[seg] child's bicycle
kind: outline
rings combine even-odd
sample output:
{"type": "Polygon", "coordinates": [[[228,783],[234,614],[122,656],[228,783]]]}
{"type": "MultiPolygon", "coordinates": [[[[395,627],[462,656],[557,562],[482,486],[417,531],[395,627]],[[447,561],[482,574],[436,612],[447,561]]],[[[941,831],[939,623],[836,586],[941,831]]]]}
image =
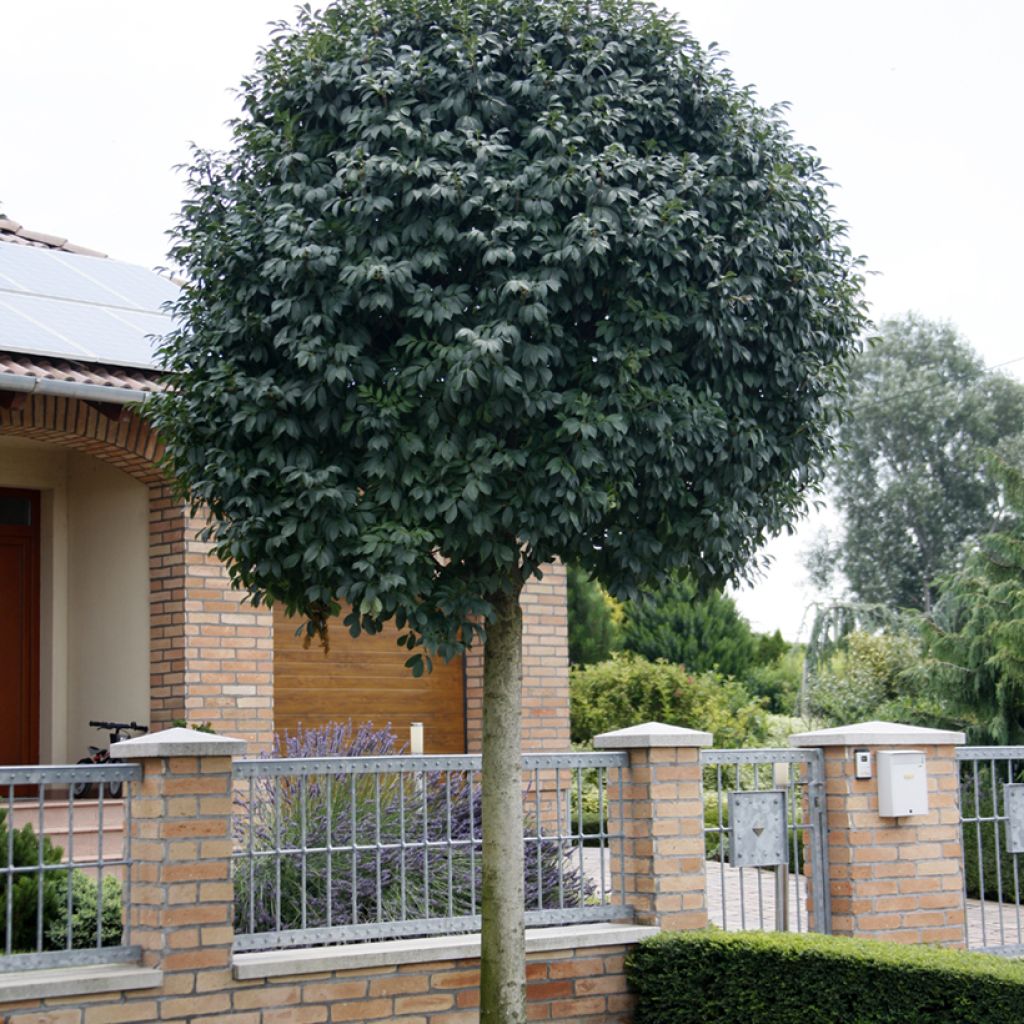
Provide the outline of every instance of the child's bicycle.
{"type": "MultiPolygon", "coordinates": [[[[139,725],[135,722],[123,723],[100,721],[90,721],[88,725],[100,729],[109,730],[109,741],[110,745],[126,738],[125,733],[134,733],[140,735],[148,732],[148,727],[139,725]]],[[[95,765],[119,763],[118,759],[111,758],[109,749],[90,745],[88,757],[80,759],[77,763],[81,765],[95,765]]],[[[70,789],[74,799],[81,799],[87,796],[95,784],[86,780],[81,782],[72,782],[70,789]]],[[[114,799],[120,798],[123,786],[121,780],[105,782],[103,787],[107,796],[114,799]]]]}

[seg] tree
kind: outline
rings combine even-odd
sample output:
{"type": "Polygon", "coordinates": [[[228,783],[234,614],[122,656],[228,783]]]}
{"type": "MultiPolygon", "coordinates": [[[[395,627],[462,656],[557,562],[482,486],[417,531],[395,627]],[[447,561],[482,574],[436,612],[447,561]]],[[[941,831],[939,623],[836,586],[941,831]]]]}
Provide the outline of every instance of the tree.
{"type": "Polygon", "coordinates": [[[841,568],[856,601],[928,610],[934,602],[937,576],[956,567],[964,542],[991,528],[997,508],[998,489],[986,469],[986,454],[1024,431],[1024,385],[1002,374],[987,372],[980,358],[949,324],[934,323],[911,314],[881,324],[881,340],[857,359],[850,377],[849,404],[837,434],[839,445],[833,476],[835,499],[844,519],[844,530],[836,545],[818,544],[807,564],[818,585],[826,585],[833,566],[841,568]]]}
{"type": "Polygon", "coordinates": [[[701,596],[692,577],[674,575],[661,586],[645,591],[641,598],[626,605],[623,627],[623,649],[636,653],[649,660],[663,659],[673,664],[685,666],[690,672],[718,671],[725,675],[742,677],[756,660],[757,646],[749,624],[740,615],[732,599],[715,589],[701,596]]]}
{"type": "Polygon", "coordinates": [[[620,645],[620,622],[623,612],[622,606],[612,598],[600,584],[589,578],[585,572],[574,566],[569,566],[567,570],[567,585],[569,657],[571,665],[586,665],[606,661],[620,645]]]}
{"type": "Polygon", "coordinates": [[[714,672],[690,673],[685,668],[659,660],[653,662],[633,653],[619,653],[603,663],[573,668],[570,679],[572,741],[587,744],[599,733],[652,721],[704,730],[714,734],[716,745],[730,747],[750,746],[764,742],[767,734],[767,715],[759,701],[752,699],[742,683],[714,672]]]}
{"type": "Polygon", "coordinates": [[[522,1021],[525,1013],[520,766],[521,588],[550,559],[577,563],[621,597],[675,568],[718,583],[737,575],[763,542],[798,515],[833,446],[828,430],[834,398],[864,323],[859,263],[846,248],[817,155],[793,141],[778,109],[764,110],[670,17],[641,2],[519,0],[352,0],[279,27],[241,90],[243,109],[227,153],[196,152],[170,256],[187,277],[164,352],[170,388],[151,408],[172,472],[210,523],[206,534],[236,584],[256,602],[279,602],[322,638],[344,602],[351,606],[343,622],[354,634],[395,620],[415,670],[484,642],[482,1021],[522,1021]]]}
{"type": "Polygon", "coordinates": [[[941,581],[939,599],[925,626],[929,659],[923,667],[947,702],[951,704],[967,728],[972,743],[1010,745],[1024,743],[1024,473],[1019,466],[994,462],[994,477],[1004,485],[1008,504],[1017,517],[977,541],[970,549],[962,568],[941,581]]]}

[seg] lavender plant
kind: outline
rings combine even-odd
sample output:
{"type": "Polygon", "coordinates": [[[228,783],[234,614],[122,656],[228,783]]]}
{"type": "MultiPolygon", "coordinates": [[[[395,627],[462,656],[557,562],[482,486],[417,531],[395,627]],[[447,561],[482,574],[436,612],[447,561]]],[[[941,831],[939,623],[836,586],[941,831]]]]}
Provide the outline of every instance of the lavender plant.
{"type": "MultiPolygon", "coordinates": [[[[461,771],[397,771],[357,774],[340,770],[322,774],[257,779],[236,798],[235,861],[236,928],[250,932],[299,929],[462,916],[478,913],[481,884],[481,785],[478,773],[461,771]]],[[[571,847],[563,840],[541,836],[534,822],[526,822],[525,906],[529,910],[576,906],[593,896],[594,886],[567,858],[571,847]]],[[[387,757],[405,753],[389,727],[374,730],[369,723],[355,729],[349,721],[287,734],[264,758],[387,757]]]]}

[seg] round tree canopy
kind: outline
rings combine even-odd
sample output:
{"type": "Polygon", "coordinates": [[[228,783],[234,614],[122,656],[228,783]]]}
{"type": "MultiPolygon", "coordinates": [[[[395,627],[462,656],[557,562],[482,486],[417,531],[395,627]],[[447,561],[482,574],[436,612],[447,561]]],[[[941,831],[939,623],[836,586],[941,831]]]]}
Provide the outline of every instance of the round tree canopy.
{"type": "Polygon", "coordinates": [[[488,596],[513,589],[555,556],[576,561],[622,595],[675,567],[715,583],[740,573],[761,544],[795,519],[828,454],[831,401],[864,323],[858,262],[844,245],[818,157],[794,142],[777,109],[765,110],[673,19],[645,3],[544,0],[355,0],[280,26],[242,89],[244,107],[228,153],[197,152],[171,255],[189,279],[177,308],[180,326],[165,347],[173,391],[153,405],[173,473],[210,518],[210,534],[241,588],[321,622],[347,600],[351,629],[374,629],[391,616],[446,657],[471,638],[488,596]]]}

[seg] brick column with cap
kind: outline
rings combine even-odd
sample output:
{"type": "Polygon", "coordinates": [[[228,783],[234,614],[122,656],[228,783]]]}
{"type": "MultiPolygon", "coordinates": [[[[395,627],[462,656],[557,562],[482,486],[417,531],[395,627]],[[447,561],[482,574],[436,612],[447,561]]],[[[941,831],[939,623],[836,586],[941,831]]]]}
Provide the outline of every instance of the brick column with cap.
{"type": "Polygon", "coordinates": [[[700,748],[712,745],[711,733],[657,723],[647,723],[595,736],[594,745],[597,749],[628,751],[629,767],[624,782],[622,808],[625,837],[620,853],[612,843],[612,880],[616,884],[624,867],[625,901],[634,908],[637,923],[675,930],[704,928],[708,922],[705,869],[700,748]]]}
{"type": "Polygon", "coordinates": [[[902,942],[963,946],[965,909],[958,799],[958,770],[954,747],[964,742],[964,733],[881,722],[868,722],[791,736],[793,746],[819,748],[823,751],[828,825],[829,884],[832,933],[902,942]],[[879,814],[879,753],[898,751],[923,753],[927,778],[928,813],[898,818],[879,814]],[[856,778],[856,752],[867,751],[870,761],[871,778],[856,778]]]}
{"type": "Polygon", "coordinates": [[[164,1000],[161,1017],[219,1013],[230,1007],[230,995],[225,992],[202,996],[195,988],[199,972],[222,972],[225,982],[230,969],[233,938],[233,890],[231,874],[232,758],[245,752],[245,742],[177,727],[113,744],[112,757],[141,763],[143,776],[134,793],[131,818],[131,898],[129,908],[132,941],[142,947],[143,965],[164,971],[164,992],[180,996],[164,1000]]]}

